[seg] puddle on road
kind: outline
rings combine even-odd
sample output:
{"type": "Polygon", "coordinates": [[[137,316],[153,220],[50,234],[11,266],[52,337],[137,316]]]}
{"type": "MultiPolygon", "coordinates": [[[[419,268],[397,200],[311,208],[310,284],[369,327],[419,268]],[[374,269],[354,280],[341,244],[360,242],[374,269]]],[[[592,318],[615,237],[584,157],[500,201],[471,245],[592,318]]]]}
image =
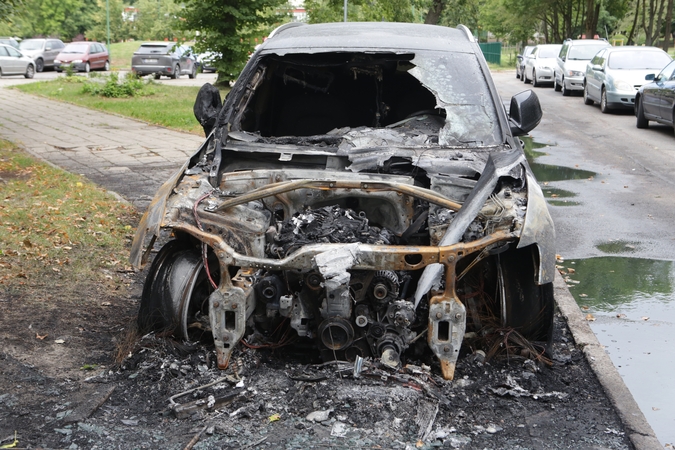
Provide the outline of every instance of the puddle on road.
{"type": "Polygon", "coordinates": [[[596,248],[606,253],[612,254],[631,253],[635,252],[639,248],[639,244],[638,242],[618,240],[610,240],[610,241],[596,245],[596,248]]]}
{"type": "Polygon", "coordinates": [[[524,150],[530,166],[535,176],[540,183],[568,180],[587,179],[596,176],[595,172],[573,168],[546,164],[535,163],[535,159],[540,156],[546,155],[546,152],[539,152],[534,149],[548,147],[548,145],[535,142],[531,137],[521,137],[524,143],[524,150]]]}
{"type": "Polygon", "coordinates": [[[675,361],[672,357],[672,349],[675,342],[675,262],[612,256],[564,261],[562,272],[572,269],[574,273],[568,273],[570,290],[587,318],[592,329],[607,352],[662,444],[675,442],[675,385],[672,381],[672,375],[675,371],[675,361]]]}

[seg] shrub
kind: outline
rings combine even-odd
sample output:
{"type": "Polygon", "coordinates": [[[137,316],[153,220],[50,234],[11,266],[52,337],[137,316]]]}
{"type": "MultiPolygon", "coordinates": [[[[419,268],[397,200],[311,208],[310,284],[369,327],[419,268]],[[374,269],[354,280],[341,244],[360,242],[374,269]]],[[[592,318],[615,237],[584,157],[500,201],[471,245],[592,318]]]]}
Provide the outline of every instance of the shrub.
{"type": "Polygon", "coordinates": [[[84,84],[82,92],[100,96],[112,98],[133,97],[142,94],[145,86],[147,84],[133,74],[127,74],[121,83],[117,72],[113,72],[107,77],[102,77],[105,82],[94,81],[90,81],[84,84]]]}

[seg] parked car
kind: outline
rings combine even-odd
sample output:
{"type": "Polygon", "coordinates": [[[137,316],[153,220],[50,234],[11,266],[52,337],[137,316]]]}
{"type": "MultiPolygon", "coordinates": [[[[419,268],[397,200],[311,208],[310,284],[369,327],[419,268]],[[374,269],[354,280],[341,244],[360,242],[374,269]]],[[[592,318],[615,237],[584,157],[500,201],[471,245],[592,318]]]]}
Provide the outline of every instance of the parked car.
{"type": "Polygon", "coordinates": [[[554,67],[554,90],[562,93],[563,96],[569,96],[574,91],[583,91],[584,79],[584,74],[587,62],[590,61],[601,49],[611,46],[605,39],[578,39],[576,40],[568,39],[564,41],[554,67]]]}
{"type": "Polygon", "coordinates": [[[584,101],[586,105],[591,105],[595,102],[599,102],[601,111],[606,113],[613,109],[622,108],[634,109],[635,96],[637,89],[648,82],[645,78],[646,75],[658,72],[669,63],[672,59],[667,53],[657,47],[631,46],[623,46],[621,47],[609,47],[599,51],[597,55],[587,64],[584,82],[584,101]]]}
{"type": "Polygon", "coordinates": [[[536,46],[524,46],[522,53],[517,55],[516,68],[516,78],[522,79],[522,75],[525,67],[526,59],[532,52],[536,46]]]}
{"type": "Polygon", "coordinates": [[[3,44],[12,46],[17,49],[21,49],[17,40],[11,37],[0,37],[0,44],[3,44]]]}
{"type": "Polygon", "coordinates": [[[204,72],[216,72],[216,68],[214,64],[214,61],[220,58],[220,54],[215,52],[206,52],[197,55],[197,61],[201,71],[204,72]]]}
{"type": "Polygon", "coordinates": [[[65,44],[59,39],[50,39],[28,39],[24,40],[19,44],[21,52],[25,55],[31,57],[35,63],[35,70],[38,72],[42,72],[45,68],[54,66],[54,61],[56,57],[65,46],[65,44]]]}
{"type": "Polygon", "coordinates": [[[196,78],[197,70],[196,58],[190,47],[176,44],[172,42],[149,42],[142,44],[132,57],[132,71],[141,76],[153,74],[155,79],[159,79],[163,75],[175,79],[180,77],[181,75],[186,74],[191,78],[196,78]]]}
{"type": "Polygon", "coordinates": [[[523,74],[523,80],[526,84],[532,80],[533,86],[537,87],[544,83],[553,83],[554,69],[557,56],[562,48],[562,44],[542,44],[535,47],[532,53],[527,59],[523,74]]]}
{"type": "Polygon", "coordinates": [[[207,83],[200,90],[193,110],[208,138],[160,189],[139,224],[131,252],[132,265],[141,267],[156,241],[165,243],[151,264],[143,290],[138,319],[141,331],[160,330],[185,338],[213,337],[219,367],[226,368],[235,345],[245,338],[247,346],[272,346],[275,333],[310,344],[325,359],[352,359],[371,355],[392,369],[399,366],[404,353],[436,355],[444,377],[451,380],[467,326],[471,330],[513,328],[531,340],[547,340],[552,325],[555,264],[554,230],[542,192],[529,168],[519,138],[540,123],[542,107],[531,89],[511,97],[508,117],[480,49],[469,29],[405,23],[341,23],[309,24],[290,23],[276,29],[252,55],[222,106],[219,90],[207,83]]]}
{"type": "Polygon", "coordinates": [[[57,56],[54,62],[56,71],[60,72],[69,66],[74,70],[88,73],[90,70],[97,69],[108,71],[110,68],[109,54],[105,45],[97,42],[74,42],[66,45],[57,56]]]}
{"type": "Polygon", "coordinates": [[[26,78],[33,78],[35,71],[35,65],[32,58],[24,55],[18,50],[12,46],[3,44],[0,44],[0,76],[17,75],[22,75],[26,78]]]}
{"type": "Polygon", "coordinates": [[[636,95],[635,102],[635,112],[637,119],[637,128],[647,128],[649,125],[649,121],[655,121],[659,123],[675,127],[675,61],[671,61],[655,78],[653,74],[647,75],[644,79],[653,81],[640,87],[636,95]]]}

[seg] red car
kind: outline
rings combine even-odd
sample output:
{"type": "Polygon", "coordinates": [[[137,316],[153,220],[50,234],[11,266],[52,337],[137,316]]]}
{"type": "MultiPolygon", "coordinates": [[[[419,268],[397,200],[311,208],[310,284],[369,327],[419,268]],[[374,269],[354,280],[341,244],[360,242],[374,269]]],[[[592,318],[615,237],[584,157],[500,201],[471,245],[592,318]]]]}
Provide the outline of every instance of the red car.
{"type": "Polygon", "coordinates": [[[99,69],[107,71],[110,69],[109,55],[107,49],[103,44],[96,42],[74,42],[66,45],[56,58],[54,62],[56,71],[60,72],[70,65],[76,71],[90,72],[93,69],[99,69]]]}

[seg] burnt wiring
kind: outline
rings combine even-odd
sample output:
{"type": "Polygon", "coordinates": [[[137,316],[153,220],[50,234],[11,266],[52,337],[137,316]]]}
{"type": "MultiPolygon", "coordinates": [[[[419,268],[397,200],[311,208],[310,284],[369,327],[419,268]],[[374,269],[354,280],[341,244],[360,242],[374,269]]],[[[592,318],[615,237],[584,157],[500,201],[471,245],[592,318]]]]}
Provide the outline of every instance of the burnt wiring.
{"type": "MultiPolygon", "coordinates": [[[[202,256],[204,268],[206,272],[208,279],[214,290],[218,287],[211,275],[208,262],[208,248],[206,243],[202,243],[202,256]]],[[[197,209],[199,204],[213,193],[215,189],[212,189],[198,198],[195,202],[193,208],[193,212],[195,221],[200,231],[204,231],[202,224],[199,218],[197,209]]]]}

